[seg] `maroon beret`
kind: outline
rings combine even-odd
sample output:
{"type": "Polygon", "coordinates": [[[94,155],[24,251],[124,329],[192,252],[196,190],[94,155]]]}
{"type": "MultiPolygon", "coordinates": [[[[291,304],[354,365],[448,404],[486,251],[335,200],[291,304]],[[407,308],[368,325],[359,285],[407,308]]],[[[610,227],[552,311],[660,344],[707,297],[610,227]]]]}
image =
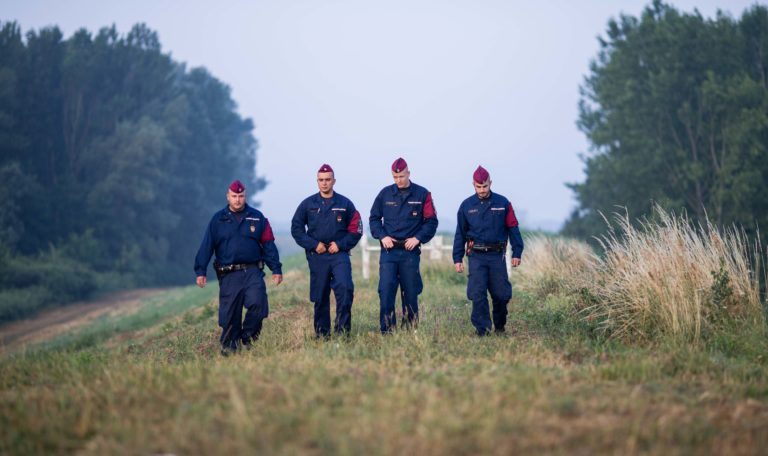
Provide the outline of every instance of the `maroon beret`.
{"type": "Polygon", "coordinates": [[[318,170],[317,172],[320,173],[330,172],[332,173],[334,172],[333,168],[329,165],[327,164],[323,164],[318,170]]]}
{"type": "Polygon", "coordinates": [[[478,166],[473,175],[473,180],[478,183],[481,184],[485,183],[489,178],[490,177],[488,171],[481,166],[478,166]]]}
{"type": "Polygon", "coordinates": [[[230,185],[228,189],[235,193],[241,193],[245,190],[245,186],[242,182],[238,180],[234,180],[230,185]]]}
{"type": "Polygon", "coordinates": [[[398,173],[404,170],[408,167],[407,162],[402,158],[397,158],[393,163],[391,167],[392,171],[398,173]]]}

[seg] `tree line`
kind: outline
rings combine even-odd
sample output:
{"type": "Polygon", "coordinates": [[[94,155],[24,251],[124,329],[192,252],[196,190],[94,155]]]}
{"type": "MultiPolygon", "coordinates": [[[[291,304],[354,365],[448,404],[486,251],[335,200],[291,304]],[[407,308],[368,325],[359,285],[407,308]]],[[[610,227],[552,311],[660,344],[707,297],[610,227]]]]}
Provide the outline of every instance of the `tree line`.
{"type": "Polygon", "coordinates": [[[753,237],[760,227],[764,246],[768,229],[768,41],[768,8],[755,4],[736,19],[719,11],[715,18],[705,18],[698,12],[684,13],[658,0],[650,4],[639,17],[624,15],[608,23],[606,36],[600,39],[600,50],[582,87],[578,125],[588,138],[591,150],[584,158],[586,181],[569,185],[579,202],[565,226],[564,233],[579,237],[588,237],[605,231],[606,225],[601,215],[626,211],[632,220],[650,214],[654,204],[688,215],[692,220],[702,222],[707,218],[717,226],[740,225],[753,237]]]}
{"type": "Polygon", "coordinates": [[[0,321],[22,316],[41,307],[83,298],[95,291],[128,287],[190,283],[192,258],[210,213],[223,205],[226,185],[236,177],[248,183],[251,196],[266,184],[255,175],[256,145],[252,122],[239,116],[229,88],[203,68],[190,69],[163,53],[157,34],[141,23],[122,36],[114,26],[103,28],[94,34],[82,28],[66,40],[57,26],[24,33],[16,22],[0,23],[0,270],[0,321]]]}

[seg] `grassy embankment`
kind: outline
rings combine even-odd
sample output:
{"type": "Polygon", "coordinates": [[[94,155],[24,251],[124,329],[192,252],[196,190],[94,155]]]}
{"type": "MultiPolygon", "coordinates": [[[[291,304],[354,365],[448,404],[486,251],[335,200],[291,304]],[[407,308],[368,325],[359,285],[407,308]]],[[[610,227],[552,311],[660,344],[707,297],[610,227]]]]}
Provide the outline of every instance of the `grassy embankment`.
{"type": "MultiPolygon", "coordinates": [[[[555,239],[529,239],[524,266],[512,276],[516,286],[508,325],[517,329],[515,336],[475,338],[469,320],[470,307],[465,295],[465,277],[452,272],[450,261],[423,264],[422,322],[418,330],[385,337],[378,335],[377,277],[363,281],[355,264],[356,290],[352,338],[315,341],[311,329],[311,307],[307,300],[308,275],[300,259],[290,261],[294,266],[281,287],[270,287],[271,316],[255,349],[226,359],[218,356],[215,311],[216,287],[179,289],[149,303],[139,312],[120,321],[99,321],[77,334],[49,342],[46,346],[0,359],[0,453],[55,453],[77,451],[91,454],[156,453],[196,454],[261,453],[401,454],[549,452],[570,453],[604,452],[674,454],[706,453],[755,454],[768,449],[768,346],[760,301],[743,289],[736,269],[713,249],[714,268],[706,274],[688,274],[700,318],[681,331],[662,310],[665,296],[675,295],[646,274],[644,296],[657,289],[647,305],[630,306],[632,297],[610,294],[618,280],[637,268],[620,269],[618,260],[631,243],[617,245],[603,258],[593,257],[581,244],[555,239]]],[[[679,268],[681,259],[667,245],[655,267],[679,268]]]]}

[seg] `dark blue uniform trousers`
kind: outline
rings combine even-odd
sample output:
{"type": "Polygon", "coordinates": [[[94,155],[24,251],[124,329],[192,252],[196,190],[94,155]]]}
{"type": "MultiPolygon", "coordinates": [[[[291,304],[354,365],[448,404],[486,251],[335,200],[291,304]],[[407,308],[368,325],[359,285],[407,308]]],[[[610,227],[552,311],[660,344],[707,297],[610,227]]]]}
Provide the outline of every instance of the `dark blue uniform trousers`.
{"type": "Polygon", "coordinates": [[[347,251],[334,254],[318,254],[311,252],[307,258],[310,271],[310,299],[314,304],[314,326],[317,336],[326,336],[330,334],[331,327],[330,314],[330,292],[333,288],[336,304],[336,315],[334,323],[334,332],[339,333],[345,332],[349,333],[351,329],[351,310],[354,294],[354,288],[352,277],[350,256],[347,251]]]}
{"type": "Polygon", "coordinates": [[[223,348],[237,349],[239,342],[243,340],[247,341],[251,338],[258,338],[262,327],[262,320],[268,316],[268,302],[263,270],[254,267],[249,269],[231,272],[223,276],[220,281],[219,306],[219,325],[222,329],[220,340],[223,348]],[[243,306],[247,309],[244,321],[242,317],[243,306]]]}
{"type": "Polygon", "coordinates": [[[471,321],[479,335],[486,335],[491,331],[492,323],[489,312],[488,293],[489,291],[493,302],[493,325],[498,331],[505,328],[507,313],[507,305],[512,295],[512,289],[508,278],[503,253],[483,253],[473,252],[469,257],[469,273],[467,291],[467,296],[472,302],[472,308],[471,321]]]}
{"type": "Polygon", "coordinates": [[[382,333],[387,333],[396,327],[395,303],[398,286],[400,287],[404,323],[409,324],[418,321],[418,295],[423,291],[423,285],[419,270],[420,262],[420,250],[408,251],[404,249],[382,249],[380,258],[379,279],[378,291],[380,299],[380,327],[382,333]]]}

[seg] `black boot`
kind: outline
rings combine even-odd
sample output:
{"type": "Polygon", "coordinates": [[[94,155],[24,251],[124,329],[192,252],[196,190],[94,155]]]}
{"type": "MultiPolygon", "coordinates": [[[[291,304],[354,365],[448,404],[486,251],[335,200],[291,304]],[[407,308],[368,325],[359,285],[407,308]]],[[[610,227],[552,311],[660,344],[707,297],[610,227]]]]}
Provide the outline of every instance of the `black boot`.
{"type": "Polygon", "coordinates": [[[256,342],[259,338],[259,333],[257,333],[251,336],[244,336],[241,341],[242,348],[246,350],[250,350],[252,347],[254,342],[256,342]]]}

